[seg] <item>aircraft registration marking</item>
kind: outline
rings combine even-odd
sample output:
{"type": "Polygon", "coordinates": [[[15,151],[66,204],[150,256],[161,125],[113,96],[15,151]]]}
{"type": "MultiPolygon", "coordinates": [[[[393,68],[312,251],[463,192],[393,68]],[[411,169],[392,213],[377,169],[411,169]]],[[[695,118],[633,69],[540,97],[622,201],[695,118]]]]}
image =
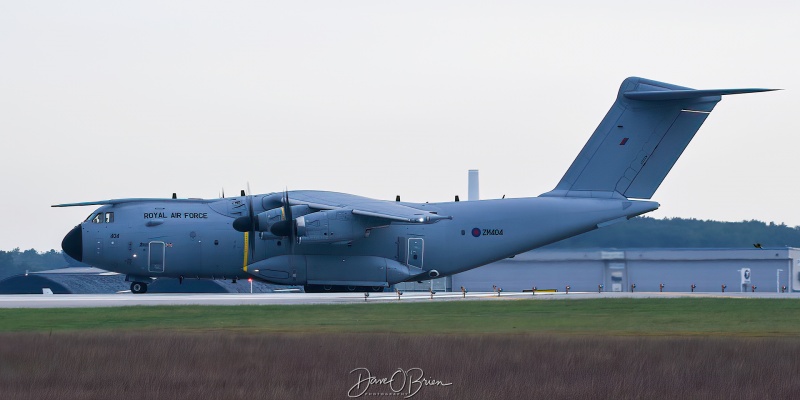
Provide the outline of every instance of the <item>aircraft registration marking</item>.
{"type": "Polygon", "coordinates": [[[503,229],[485,229],[487,228],[482,229],[475,227],[477,228],[473,228],[471,232],[474,237],[487,236],[500,236],[504,235],[504,233],[503,229]]]}

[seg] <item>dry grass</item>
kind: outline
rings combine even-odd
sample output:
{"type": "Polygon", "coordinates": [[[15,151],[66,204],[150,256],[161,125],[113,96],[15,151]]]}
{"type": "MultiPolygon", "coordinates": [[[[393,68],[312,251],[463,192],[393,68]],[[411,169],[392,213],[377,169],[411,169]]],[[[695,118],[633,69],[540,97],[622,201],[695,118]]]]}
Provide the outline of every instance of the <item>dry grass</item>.
{"type": "MultiPolygon", "coordinates": [[[[480,335],[338,334],[292,334],[196,333],[154,331],[117,333],[99,332],[0,334],[0,399],[109,399],[113,398],[184,399],[344,399],[357,377],[348,371],[363,366],[378,378],[389,377],[396,369],[422,368],[426,377],[453,383],[448,387],[424,387],[413,398],[516,399],[540,397],[561,398],[790,398],[800,392],[800,340],[794,338],[666,337],[641,337],[525,335],[480,335]]],[[[367,393],[387,392],[386,388],[373,385],[367,393]]],[[[360,398],[404,398],[372,395],[360,398]]]]}

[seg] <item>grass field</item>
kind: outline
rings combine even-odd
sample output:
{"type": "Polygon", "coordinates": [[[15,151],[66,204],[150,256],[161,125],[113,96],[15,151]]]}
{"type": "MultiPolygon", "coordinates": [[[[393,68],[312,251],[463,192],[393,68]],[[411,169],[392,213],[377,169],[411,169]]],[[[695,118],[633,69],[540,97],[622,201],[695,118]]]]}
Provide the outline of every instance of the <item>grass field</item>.
{"type": "Polygon", "coordinates": [[[504,301],[466,301],[329,305],[255,306],[151,306],[69,309],[0,309],[0,332],[84,330],[166,330],[268,332],[341,333],[476,334],[554,333],[565,334],[672,336],[694,335],[771,336],[800,336],[800,302],[782,299],[742,299],[687,298],[683,299],[616,299],[549,301],[512,300],[504,301]]]}
{"type": "Polygon", "coordinates": [[[154,399],[274,399],[349,398],[394,399],[598,398],[647,399],[697,398],[710,399],[794,398],[800,388],[800,302],[781,299],[617,299],[550,301],[523,300],[293,306],[196,306],[71,309],[0,309],[0,399],[100,399],[132,397],[154,399]],[[452,385],[423,387],[405,382],[399,396],[387,385],[376,384],[351,391],[358,380],[358,367],[378,379],[392,377],[399,369],[410,375],[418,369],[425,378],[452,385]]]}
{"type": "MultiPolygon", "coordinates": [[[[11,333],[0,334],[0,398],[40,400],[141,398],[149,399],[345,399],[359,376],[349,372],[357,368],[366,368],[377,378],[390,377],[398,368],[423,370],[424,376],[453,385],[422,388],[412,399],[527,399],[538,398],[605,399],[715,399],[794,398],[800,390],[799,368],[800,341],[786,338],[678,337],[608,337],[537,335],[429,335],[379,334],[275,334],[160,332],[111,332],[11,333]]],[[[379,395],[390,391],[386,386],[372,385],[362,399],[397,399],[405,396],[379,395]]]]}

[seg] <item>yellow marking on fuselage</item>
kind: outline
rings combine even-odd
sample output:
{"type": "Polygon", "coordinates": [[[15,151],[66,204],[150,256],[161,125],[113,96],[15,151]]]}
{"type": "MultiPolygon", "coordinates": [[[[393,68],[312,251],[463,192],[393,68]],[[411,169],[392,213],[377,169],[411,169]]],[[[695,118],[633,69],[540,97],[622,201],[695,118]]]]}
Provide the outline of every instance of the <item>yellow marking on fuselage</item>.
{"type": "Polygon", "coordinates": [[[249,232],[244,232],[244,244],[243,249],[244,247],[243,264],[243,271],[247,272],[248,263],[249,237],[249,232]]]}

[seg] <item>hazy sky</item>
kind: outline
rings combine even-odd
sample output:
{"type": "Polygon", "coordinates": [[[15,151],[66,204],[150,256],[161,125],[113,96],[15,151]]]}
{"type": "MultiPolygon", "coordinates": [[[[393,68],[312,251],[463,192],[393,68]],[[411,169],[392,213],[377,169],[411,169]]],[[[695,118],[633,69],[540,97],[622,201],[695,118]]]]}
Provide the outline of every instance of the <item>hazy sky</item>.
{"type": "Polygon", "coordinates": [[[798,178],[800,127],[800,7],[796,1],[669,1],[660,6],[631,1],[532,2],[528,1],[366,1],[290,1],[214,2],[0,1],[0,177],[2,221],[0,248],[59,249],[63,235],[93,210],[89,208],[53,209],[51,204],[128,197],[217,197],[221,188],[234,195],[249,181],[254,193],[296,189],[324,189],[392,200],[399,193],[405,201],[450,201],[456,193],[466,198],[467,169],[480,169],[482,198],[535,196],[554,187],[613,102],[622,79],[634,75],[695,88],[766,87],[787,89],[779,92],[724,97],[653,198],[663,205],[652,217],[676,216],[733,221],[755,219],[800,225],[798,178]]]}

